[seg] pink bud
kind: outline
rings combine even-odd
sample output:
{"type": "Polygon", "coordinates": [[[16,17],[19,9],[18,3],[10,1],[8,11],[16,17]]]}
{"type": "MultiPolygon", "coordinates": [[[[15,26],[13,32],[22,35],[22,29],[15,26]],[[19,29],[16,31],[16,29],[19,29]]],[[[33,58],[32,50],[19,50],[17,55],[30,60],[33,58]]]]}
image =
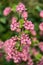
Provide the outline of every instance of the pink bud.
{"type": "Polygon", "coordinates": [[[22,14],[22,17],[26,20],[28,16],[28,14],[25,10],[22,14]]]}
{"type": "Polygon", "coordinates": [[[43,31],[43,22],[41,23],[40,23],[39,27],[40,31],[43,31]]]}
{"type": "Polygon", "coordinates": [[[43,18],[43,9],[40,13],[40,17],[43,18]]]}
{"type": "Polygon", "coordinates": [[[36,36],[36,31],[34,30],[32,30],[30,31],[33,36],[36,36]]]}

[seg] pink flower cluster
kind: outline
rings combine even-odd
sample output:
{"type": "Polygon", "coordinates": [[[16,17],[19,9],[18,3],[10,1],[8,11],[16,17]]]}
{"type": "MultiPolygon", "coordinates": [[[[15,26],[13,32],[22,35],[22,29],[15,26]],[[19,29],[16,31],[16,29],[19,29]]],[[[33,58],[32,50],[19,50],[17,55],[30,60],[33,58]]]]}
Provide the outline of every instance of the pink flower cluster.
{"type": "Polygon", "coordinates": [[[39,26],[40,31],[42,31],[43,33],[43,22],[41,22],[39,26]]]}
{"type": "Polygon", "coordinates": [[[34,29],[34,24],[30,21],[26,20],[28,21],[25,21],[24,26],[25,29],[30,31],[33,36],[37,35],[36,34],[36,31],[34,29]]]}
{"type": "Polygon", "coordinates": [[[24,28],[31,31],[32,30],[34,30],[34,24],[30,21],[26,21],[24,24],[24,28]]]}
{"type": "Polygon", "coordinates": [[[30,45],[31,44],[31,40],[30,39],[28,36],[29,35],[23,34],[21,36],[21,44],[25,44],[30,45]]]}
{"type": "Polygon", "coordinates": [[[40,12],[40,17],[43,18],[43,10],[41,11],[40,12]]]}
{"type": "Polygon", "coordinates": [[[25,9],[25,5],[23,3],[19,3],[16,8],[16,11],[20,13],[22,13],[25,9]]]}
{"type": "Polygon", "coordinates": [[[43,22],[41,22],[39,26],[40,31],[40,35],[43,35],[43,22]]]}
{"type": "MultiPolygon", "coordinates": [[[[17,37],[13,37],[10,39],[5,41],[3,45],[3,49],[6,54],[5,56],[6,56],[6,59],[7,61],[13,60],[14,61],[14,63],[18,63],[22,61],[25,61],[26,62],[28,60],[28,57],[29,57],[29,48],[30,46],[27,45],[31,44],[31,42],[27,35],[24,34],[22,34],[23,36],[21,36],[20,40],[18,40],[18,38],[17,37]],[[21,38],[23,38],[24,37],[24,40],[25,40],[26,37],[27,37],[27,40],[26,41],[24,41],[26,44],[22,45],[22,49],[21,52],[17,50],[17,48],[16,48],[16,44],[18,41],[23,41],[21,38]],[[18,40],[18,41],[17,40],[18,40]]],[[[22,42],[20,43],[20,47],[21,47],[21,44],[22,42]]],[[[29,61],[30,62],[30,61],[29,61]]]]}
{"type": "Polygon", "coordinates": [[[9,15],[10,11],[11,13],[11,8],[10,7],[6,7],[3,12],[4,17],[5,16],[9,15]]]}
{"type": "Polygon", "coordinates": [[[12,21],[10,27],[12,31],[16,31],[19,32],[20,30],[19,26],[19,22],[16,21],[18,20],[14,17],[13,16],[12,21]]]}
{"type": "Polygon", "coordinates": [[[43,42],[40,42],[39,45],[40,50],[43,52],[43,42]]]}
{"type": "Polygon", "coordinates": [[[19,3],[16,8],[16,11],[21,14],[22,18],[25,20],[26,20],[28,16],[28,12],[27,14],[25,6],[23,3],[19,3]]]}
{"type": "Polygon", "coordinates": [[[29,56],[27,65],[33,65],[34,64],[31,58],[31,56],[29,56]]]}
{"type": "Polygon", "coordinates": [[[26,11],[23,11],[22,15],[21,15],[24,20],[27,20],[28,14],[26,11]]]}
{"type": "Polygon", "coordinates": [[[3,48],[6,54],[6,59],[7,61],[14,60],[15,63],[18,63],[20,59],[19,55],[19,51],[17,51],[15,47],[17,39],[17,37],[12,37],[12,38],[6,41],[5,42],[3,46],[3,48]]]}

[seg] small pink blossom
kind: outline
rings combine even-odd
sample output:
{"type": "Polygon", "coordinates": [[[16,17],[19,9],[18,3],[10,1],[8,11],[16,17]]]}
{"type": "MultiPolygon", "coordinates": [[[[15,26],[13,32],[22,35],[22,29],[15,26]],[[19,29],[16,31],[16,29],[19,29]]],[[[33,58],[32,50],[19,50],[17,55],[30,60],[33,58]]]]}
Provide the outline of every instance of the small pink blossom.
{"type": "Polygon", "coordinates": [[[43,53],[43,42],[40,42],[38,46],[39,46],[40,49],[43,53]]]}
{"type": "Polygon", "coordinates": [[[9,15],[10,11],[11,13],[11,8],[10,7],[6,7],[3,12],[4,17],[5,16],[9,15]]]}
{"type": "Polygon", "coordinates": [[[9,62],[11,60],[9,56],[6,56],[6,60],[9,62]]]}
{"type": "Polygon", "coordinates": [[[42,37],[43,35],[43,31],[40,31],[39,33],[42,37]]]}
{"type": "Polygon", "coordinates": [[[25,21],[27,19],[28,15],[28,14],[25,10],[22,14],[22,16],[24,19],[25,21]]]}
{"type": "Polygon", "coordinates": [[[21,36],[21,44],[25,44],[30,45],[31,44],[31,40],[30,39],[28,36],[29,35],[23,34],[21,36]]]}
{"type": "Polygon", "coordinates": [[[32,59],[30,55],[29,54],[27,65],[33,65],[34,64],[32,59]]]}
{"type": "Polygon", "coordinates": [[[34,30],[34,24],[30,21],[26,21],[24,24],[24,28],[28,30],[34,30]]]}
{"type": "Polygon", "coordinates": [[[20,13],[24,11],[25,11],[25,7],[23,3],[19,3],[16,8],[16,11],[20,13]]]}
{"type": "Polygon", "coordinates": [[[43,10],[41,11],[40,12],[40,17],[43,18],[43,10]]]}
{"type": "Polygon", "coordinates": [[[16,32],[20,32],[21,30],[22,29],[18,28],[17,27],[16,32]]]}
{"type": "Polygon", "coordinates": [[[43,31],[43,22],[41,23],[40,23],[39,27],[40,31],[43,31]]]}
{"type": "Polygon", "coordinates": [[[34,37],[32,39],[34,42],[38,40],[36,39],[38,38],[34,37]]]}
{"type": "Polygon", "coordinates": [[[13,57],[12,58],[14,61],[14,63],[19,63],[21,61],[20,52],[15,49],[14,50],[13,57]]]}
{"type": "Polygon", "coordinates": [[[25,61],[29,60],[28,59],[29,49],[28,45],[24,45],[26,46],[23,46],[22,51],[20,55],[22,60],[25,61]]]}
{"type": "Polygon", "coordinates": [[[36,36],[36,31],[34,30],[32,30],[30,31],[33,36],[36,36]]]}
{"type": "Polygon", "coordinates": [[[6,54],[11,58],[12,58],[13,47],[14,49],[16,42],[16,37],[12,37],[11,39],[5,41],[4,46],[3,44],[3,48],[6,54]]]}
{"type": "Polygon", "coordinates": [[[18,20],[14,17],[13,16],[12,21],[10,27],[11,31],[17,31],[15,30],[19,29],[19,22],[16,21],[18,20]]]}
{"type": "Polygon", "coordinates": [[[34,48],[32,48],[32,52],[35,57],[39,52],[34,48]]]}

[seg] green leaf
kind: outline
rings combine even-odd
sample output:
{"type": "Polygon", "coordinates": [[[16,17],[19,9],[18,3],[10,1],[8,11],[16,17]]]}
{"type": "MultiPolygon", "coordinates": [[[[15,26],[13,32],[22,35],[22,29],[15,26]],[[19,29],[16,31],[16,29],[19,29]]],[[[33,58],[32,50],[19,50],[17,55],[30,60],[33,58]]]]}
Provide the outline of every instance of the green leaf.
{"type": "Polygon", "coordinates": [[[23,31],[27,34],[31,32],[28,30],[23,31]]]}
{"type": "Polygon", "coordinates": [[[1,34],[4,30],[5,32],[5,29],[0,23],[0,32],[1,34]]]}
{"type": "Polygon", "coordinates": [[[9,31],[3,34],[2,35],[1,37],[4,41],[10,38],[11,38],[12,34],[12,33],[13,32],[9,31]]]}
{"type": "Polygon", "coordinates": [[[39,61],[41,58],[42,56],[39,52],[35,57],[35,59],[39,61]]]}
{"type": "Polygon", "coordinates": [[[38,6],[36,6],[36,10],[40,12],[41,10],[42,9],[38,6]]]}
{"type": "Polygon", "coordinates": [[[16,12],[16,6],[18,5],[14,4],[12,6],[12,11],[16,12]]]}
{"type": "Polygon", "coordinates": [[[6,23],[6,19],[7,18],[3,17],[1,19],[0,17],[0,22],[5,23],[6,23]]]}
{"type": "Polygon", "coordinates": [[[24,20],[22,19],[19,20],[20,24],[20,28],[24,27],[23,26],[24,20]]]}

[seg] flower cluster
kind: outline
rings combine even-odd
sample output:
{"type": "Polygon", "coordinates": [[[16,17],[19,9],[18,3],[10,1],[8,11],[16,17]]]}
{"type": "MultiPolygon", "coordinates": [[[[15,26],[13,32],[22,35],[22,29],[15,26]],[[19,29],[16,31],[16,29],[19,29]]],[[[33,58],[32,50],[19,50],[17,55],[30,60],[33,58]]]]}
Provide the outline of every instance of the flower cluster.
{"type": "MultiPolygon", "coordinates": [[[[31,43],[30,39],[28,39],[27,34],[26,37],[24,37],[24,39],[27,37],[27,40],[26,40],[27,42],[25,42],[26,43],[26,45],[25,44],[22,46],[22,49],[21,52],[17,50],[17,48],[16,48],[16,43],[17,43],[17,41],[19,41],[17,37],[12,37],[11,39],[7,40],[4,42],[3,47],[5,53],[7,54],[5,56],[6,56],[6,59],[7,61],[14,60],[14,63],[19,63],[20,61],[27,61],[29,56],[29,46],[28,46],[31,43]],[[29,40],[28,42],[27,40],[29,40]]],[[[21,47],[21,43],[20,43],[20,47],[21,47]]],[[[20,39],[22,39],[20,38],[20,39]]],[[[23,34],[22,34],[23,35],[23,34]]],[[[25,35],[24,36],[25,36],[25,35]]],[[[21,41],[21,40],[20,40],[21,41]]],[[[23,40],[22,40],[23,41],[23,40]]]]}
{"type": "Polygon", "coordinates": [[[40,42],[39,45],[40,50],[43,52],[43,42],[40,42]]]}
{"type": "Polygon", "coordinates": [[[41,23],[40,23],[39,27],[40,31],[42,31],[43,33],[43,22],[41,23]]]}
{"type": "Polygon", "coordinates": [[[19,24],[20,23],[16,21],[18,20],[14,17],[12,18],[12,22],[10,26],[10,27],[12,31],[16,31],[19,32],[20,30],[19,26],[20,28],[19,24]]]}
{"type": "Polygon", "coordinates": [[[28,14],[26,11],[25,5],[23,3],[19,3],[16,8],[16,11],[21,14],[22,18],[25,20],[27,20],[28,14]]]}
{"type": "Polygon", "coordinates": [[[4,17],[5,16],[9,15],[10,11],[11,13],[11,8],[10,7],[6,7],[3,12],[4,17]]]}
{"type": "Polygon", "coordinates": [[[23,3],[19,3],[17,6],[16,11],[20,13],[21,13],[26,10],[25,5],[23,3]]]}
{"type": "Polygon", "coordinates": [[[23,34],[21,36],[21,44],[25,44],[30,45],[31,44],[31,40],[30,39],[28,36],[29,35],[23,34]]]}
{"type": "Polygon", "coordinates": [[[43,18],[43,9],[40,13],[40,17],[43,18]]]}
{"type": "Polygon", "coordinates": [[[34,29],[34,24],[30,21],[26,20],[28,21],[25,21],[24,26],[25,29],[30,31],[32,35],[36,36],[34,35],[36,35],[36,31],[34,29]]]}
{"type": "Polygon", "coordinates": [[[33,25],[31,21],[26,21],[24,24],[24,28],[31,31],[32,30],[34,30],[34,23],[33,25]]]}

